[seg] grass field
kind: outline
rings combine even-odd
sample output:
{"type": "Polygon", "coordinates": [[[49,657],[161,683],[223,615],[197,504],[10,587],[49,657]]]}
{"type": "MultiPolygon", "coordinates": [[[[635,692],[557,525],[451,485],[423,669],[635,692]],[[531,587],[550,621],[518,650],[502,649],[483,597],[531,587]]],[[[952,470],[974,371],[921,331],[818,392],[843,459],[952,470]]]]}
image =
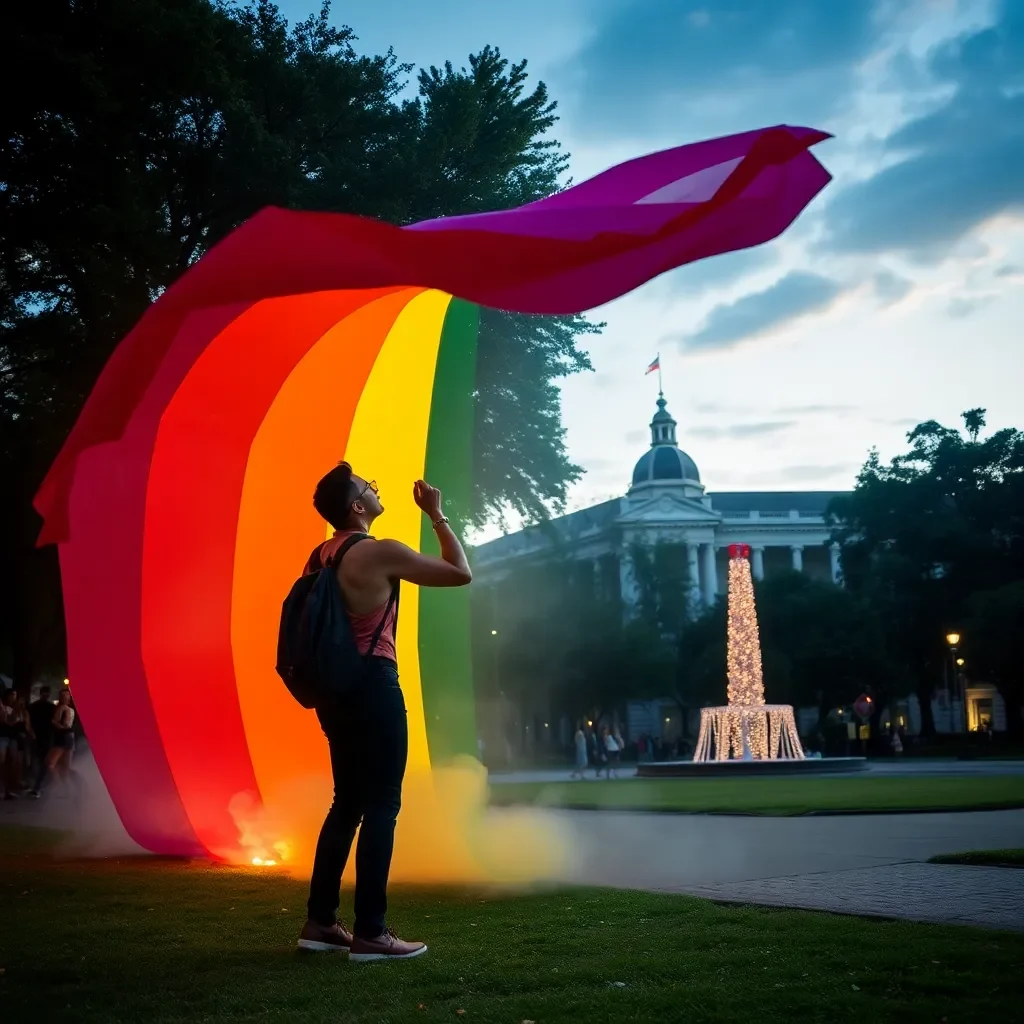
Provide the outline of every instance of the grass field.
{"type": "Polygon", "coordinates": [[[530,804],[583,809],[607,809],[774,815],[818,813],[990,809],[1024,807],[1024,775],[957,777],[928,776],[908,777],[859,775],[846,777],[710,779],[627,779],[556,783],[502,783],[491,786],[492,805],[530,804]]]}
{"type": "Polygon", "coordinates": [[[929,862],[939,864],[951,864],[1024,868],[1024,849],[1003,849],[999,850],[980,850],[958,853],[937,855],[931,858],[929,862]]]}
{"type": "Polygon", "coordinates": [[[877,1022],[1020,1020],[1024,998],[1024,936],[978,930],[713,905],[690,897],[595,890],[574,890],[518,895],[448,889],[397,890],[392,899],[393,922],[401,932],[430,942],[429,955],[406,963],[350,965],[341,957],[297,953],[293,946],[304,915],[305,884],[280,875],[151,859],[52,864],[45,859],[46,836],[4,827],[0,831],[0,1014],[5,1024],[56,1022],[393,1022],[465,1021],[550,1024],[588,1022],[877,1022]]]}

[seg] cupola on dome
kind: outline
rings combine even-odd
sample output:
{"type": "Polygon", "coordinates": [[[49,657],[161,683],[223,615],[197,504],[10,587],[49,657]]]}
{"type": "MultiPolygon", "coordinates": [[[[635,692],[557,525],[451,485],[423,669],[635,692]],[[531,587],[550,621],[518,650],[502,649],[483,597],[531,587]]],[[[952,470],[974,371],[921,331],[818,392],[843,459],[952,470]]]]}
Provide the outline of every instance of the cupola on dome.
{"type": "Polygon", "coordinates": [[[678,447],[676,436],[676,422],[667,410],[664,396],[660,394],[657,403],[658,409],[651,421],[651,448],[636,462],[631,483],[634,487],[647,483],[677,480],[700,481],[698,468],[692,458],[678,447]]]}

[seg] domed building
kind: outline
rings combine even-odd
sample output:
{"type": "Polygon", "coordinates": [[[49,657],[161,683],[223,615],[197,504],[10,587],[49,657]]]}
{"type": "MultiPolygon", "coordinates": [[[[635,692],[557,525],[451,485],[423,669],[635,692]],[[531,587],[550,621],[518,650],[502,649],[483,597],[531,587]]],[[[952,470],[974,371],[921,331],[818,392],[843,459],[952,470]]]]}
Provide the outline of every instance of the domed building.
{"type": "Polygon", "coordinates": [[[781,570],[799,570],[820,579],[839,582],[839,552],[831,543],[824,516],[830,500],[844,491],[805,491],[707,492],[695,460],[678,446],[676,422],[668,410],[664,396],[659,394],[656,411],[650,423],[650,445],[634,465],[630,486],[624,496],[556,518],[551,523],[525,529],[478,546],[473,562],[479,583],[497,583],[516,563],[543,555],[555,542],[577,562],[591,562],[604,578],[615,575],[626,615],[637,602],[637,590],[629,553],[635,545],[652,546],[660,542],[686,545],[691,611],[696,615],[703,605],[711,606],[725,590],[728,546],[739,542],[752,546],[752,570],[756,579],[781,570]]]}
{"type": "MultiPolygon", "coordinates": [[[[677,444],[677,425],[661,394],[650,427],[650,446],[636,461],[625,495],[502,537],[477,547],[474,553],[475,583],[498,594],[503,579],[519,566],[546,559],[556,547],[560,557],[570,556],[572,573],[579,571],[595,582],[604,594],[620,600],[626,617],[637,607],[639,594],[630,552],[665,542],[686,547],[689,613],[697,615],[727,593],[727,547],[737,543],[749,544],[754,578],[795,570],[819,579],[840,583],[838,546],[832,545],[824,517],[830,501],[844,491],[707,491],[695,460],[677,444]]],[[[692,723],[683,723],[673,701],[629,701],[625,731],[630,740],[644,734],[669,740],[685,735],[692,723]]],[[[967,720],[972,728],[986,718],[997,732],[1006,728],[1005,707],[996,689],[986,684],[976,684],[967,691],[967,720]]],[[[932,715],[939,733],[963,729],[963,707],[939,691],[932,702],[932,715]]],[[[492,607],[496,634],[514,626],[515,610],[495,599],[492,607]]],[[[906,717],[911,734],[920,728],[920,710],[914,695],[891,712],[906,717]]],[[[571,724],[565,719],[558,728],[563,746],[571,740],[571,724]]],[[[550,725],[542,716],[525,729],[535,735],[550,725]]],[[[818,721],[816,707],[799,713],[809,724],[818,721]]]]}

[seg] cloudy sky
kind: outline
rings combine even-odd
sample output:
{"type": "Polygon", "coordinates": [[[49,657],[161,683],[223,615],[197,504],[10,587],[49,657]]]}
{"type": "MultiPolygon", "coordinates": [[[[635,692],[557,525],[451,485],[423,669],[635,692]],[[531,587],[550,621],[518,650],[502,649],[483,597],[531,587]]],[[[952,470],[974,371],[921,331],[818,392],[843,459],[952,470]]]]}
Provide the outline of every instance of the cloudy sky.
{"type": "MultiPolygon", "coordinates": [[[[781,240],[678,270],[593,313],[609,326],[590,346],[596,371],[566,383],[562,397],[571,456],[588,470],[570,498],[574,509],[624,492],[635,461],[646,448],[657,384],[644,367],[660,351],[668,406],[679,422],[679,441],[696,461],[708,490],[848,488],[872,445],[887,458],[900,450],[909,427],[927,418],[954,425],[963,409],[986,406],[990,429],[1024,423],[1024,0],[521,0],[509,5],[471,0],[350,0],[336,3],[335,21],[351,25],[366,52],[394,47],[399,58],[416,64],[465,63],[466,55],[490,43],[514,60],[525,57],[559,102],[558,136],[572,155],[572,174],[578,181],[631,156],[700,139],[778,123],[814,126],[836,136],[814,150],[835,180],[781,240]]],[[[316,0],[283,0],[289,16],[307,13],[316,0]]]]}

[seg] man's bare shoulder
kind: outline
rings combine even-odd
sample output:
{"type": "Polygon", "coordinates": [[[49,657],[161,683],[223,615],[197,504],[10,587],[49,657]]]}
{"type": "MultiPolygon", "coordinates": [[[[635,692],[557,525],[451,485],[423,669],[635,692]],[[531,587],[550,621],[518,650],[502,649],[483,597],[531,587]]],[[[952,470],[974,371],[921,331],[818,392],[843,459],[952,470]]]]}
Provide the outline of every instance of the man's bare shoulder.
{"type": "Polygon", "coordinates": [[[352,565],[369,568],[391,564],[395,559],[400,559],[414,553],[410,547],[399,541],[389,538],[376,538],[371,536],[354,547],[345,560],[351,559],[352,565]]]}
{"type": "Polygon", "coordinates": [[[367,539],[353,548],[353,553],[359,553],[362,557],[384,554],[397,551],[407,551],[411,550],[406,544],[391,538],[379,538],[367,535],[367,539]]]}

